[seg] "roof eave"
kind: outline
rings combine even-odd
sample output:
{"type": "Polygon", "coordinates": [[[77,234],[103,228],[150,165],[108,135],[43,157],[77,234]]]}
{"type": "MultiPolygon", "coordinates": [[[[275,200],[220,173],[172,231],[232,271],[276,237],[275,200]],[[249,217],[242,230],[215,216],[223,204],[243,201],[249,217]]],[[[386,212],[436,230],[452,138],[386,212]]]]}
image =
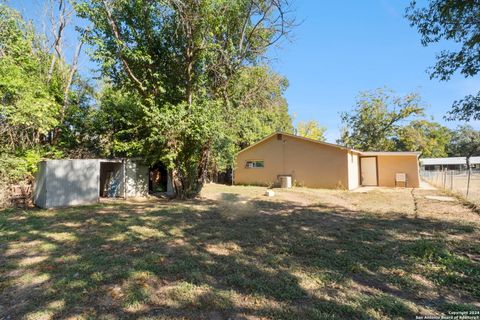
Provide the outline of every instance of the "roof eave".
{"type": "Polygon", "coordinates": [[[361,154],[361,151],[353,149],[339,145],[326,142],[312,139],[292,134],[284,132],[278,132],[278,131],[271,134],[257,142],[241,150],[235,154],[236,156],[241,153],[252,148],[253,147],[267,140],[275,135],[280,134],[295,138],[296,138],[311,142],[324,145],[334,147],[343,150],[356,153],[361,154]]]}

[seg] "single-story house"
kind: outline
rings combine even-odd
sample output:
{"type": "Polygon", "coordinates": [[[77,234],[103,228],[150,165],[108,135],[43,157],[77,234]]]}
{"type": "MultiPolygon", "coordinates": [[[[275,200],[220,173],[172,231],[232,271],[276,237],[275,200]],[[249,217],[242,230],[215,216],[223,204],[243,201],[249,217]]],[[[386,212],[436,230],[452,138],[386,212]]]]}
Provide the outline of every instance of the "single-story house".
{"type": "Polygon", "coordinates": [[[163,191],[172,192],[173,188],[170,177],[165,170],[161,171],[159,166],[150,167],[146,165],[139,159],[70,159],[66,160],[46,160],[39,162],[33,194],[33,201],[36,206],[44,208],[65,207],[69,206],[93,204],[99,202],[100,198],[125,198],[144,197],[158,188],[158,184],[164,181],[165,186],[163,191]]]}
{"type": "Polygon", "coordinates": [[[419,152],[364,152],[342,146],[310,139],[286,133],[274,133],[260,141],[240,151],[236,157],[236,165],[234,173],[234,183],[250,185],[275,185],[281,176],[290,176],[296,185],[314,188],[342,188],[351,190],[361,186],[376,186],[393,187],[398,186],[419,187],[419,167],[418,162],[419,152]]]}
{"type": "MultiPolygon", "coordinates": [[[[466,157],[445,157],[443,158],[422,158],[419,160],[421,169],[429,171],[432,170],[442,170],[446,169],[451,170],[466,170],[467,168],[466,161],[466,157]]],[[[480,168],[480,157],[470,157],[470,165],[474,168],[480,168]]]]}

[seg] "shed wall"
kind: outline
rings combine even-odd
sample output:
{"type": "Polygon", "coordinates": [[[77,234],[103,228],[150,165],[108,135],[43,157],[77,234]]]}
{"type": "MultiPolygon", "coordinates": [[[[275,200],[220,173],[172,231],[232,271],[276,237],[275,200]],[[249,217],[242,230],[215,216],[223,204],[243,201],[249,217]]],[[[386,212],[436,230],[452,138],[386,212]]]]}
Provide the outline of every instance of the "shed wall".
{"type": "Polygon", "coordinates": [[[419,187],[420,182],[419,175],[419,169],[417,156],[386,156],[382,155],[378,157],[378,176],[379,186],[388,187],[395,187],[395,173],[407,173],[408,185],[406,186],[415,188],[419,187]]]}
{"type": "Polygon", "coordinates": [[[348,151],[339,148],[285,135],[283,135],[281,140],[277,140],[277,135],[273,135],[272,137],[238,154],[237,159],[234,179],[236,184],[245,184],[268,185],[276,182],[278,175],[291,175],[296,183],[303,186],[317,188],[335,188],[339,187],[348,188],[348,161],[347,157],[348,151]],[[248,160],[264,160],[264,168],[246,168],[245,165],[248,160]]]}
{"type": "Polygon", "coordinates": [[[126,175],[126,197],[143,197],[148,195],[148,190],[149,168],[140,161],[136,160],[127,160],[125,169],[126,175]]]}
{"type": "Polygon", "coordinates": [[[99,196],[99,160],[76,160],[54,160],[46,162],[46,177],[44,190],[46,199],[45,203],[45,207],[49,208],[91,204],[98,202],[99,196]]]}
{"type": "Polygon", "coordinates": [[[45,161],[42,161],[38,163],[37,171],[35,179],[35,183],[33,193],[33,201],[37,206],[42,207],[46,207],[46,170],[47,166],[45,161]]]}

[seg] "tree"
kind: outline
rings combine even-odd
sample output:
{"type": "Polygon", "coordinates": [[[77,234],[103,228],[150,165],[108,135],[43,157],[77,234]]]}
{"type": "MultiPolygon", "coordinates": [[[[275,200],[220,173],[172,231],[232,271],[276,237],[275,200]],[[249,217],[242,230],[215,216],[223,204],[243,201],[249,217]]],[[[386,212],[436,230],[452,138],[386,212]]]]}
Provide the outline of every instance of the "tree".
{"type": "Polygon", "coordinates": [[[449,152],[450,156],[459,156],[466,157],[466,164],[468,169],[467,192],[467,197],[470,184],[471,172],[470,158],[473,156],[477,156],[480,155],[480,132],[467,125],[464,125],[457,128],[453,133],[452,139],[449,148],[449,152]]]}
{"type": "Polygon", "coordinates": [[[343,126],[342,131],[342,135],[338,142],[343,145],[365,151],[394,150],[396,147],[395,138],[401,123],[411,117],[423,114],[423,108],[420,96],[416,93],[407,94],[403,97],[394,96],[392,91],[388,91],[384,89],[377,89],[373,91],[362,92],[357,100],[356,105],[351,112],[342,112],[341,117],[343,126]]]}
{"type": "MultiPolygon", "coordinates": [[[[0,4],[0,142],[2,147],[11,153],[21,149],[32,148],[42,143],[42,139],[59,123],[58,116],[60,109],[60,104],[56,98],[59,93],[56,87],[48,85],[45,81],[49,55],[40,45],[39,38],[31,25],[25,22],[17,12],[5,6],[0,4]]],[[[55,81],[58,81],[58,73],[54,73],[55,81]]]]}
{"type": "MultiPolygon", "coordinates": [[[[48,0],[46,3],[48,20],[50,27],[50,33],[45,34],[46,43],[43,50],[47,51],[52,50],[50,57],[50,64],[46,79],[47,84],[50,84],[55,69],[59,70],[58,74],[61,76],[60,89],[62,91],[60,115],[59,120],[60,125],[55,128],[51,135],[51,144],[58,144],[62,130],[68,130],[66,115],[68,113],[72,114],[72,110],[68,110],[71,106],[71,100],[75,98],[75,93],[71,92],[72,86],[80,80],[75,78],[77,72],[81,50],[82,52],[83,41],[80,39],[77,44],[70,63],[67,63],[67,59],[64,46],[64,35],[70,24],[75,12],[68,0],[48,0]]],[[[77,107],[73,105],[74,111],[77,107]]]]}
{"type": "MultiPolygon", "coordinates": [[[[410,21],[411,27],[416,27],[420,34],[422,45],[427,46],[444,40],[453,41],[459,45],[456,50],[443,50],[436,57],[437,62],[430,72],[431,77],[446,81],[457,71],[466,77],[474,77],[480,70],[480,25],[479,21],[480,11],[480,3],[476,1],[452,0],[430,0],[426,6],[419,6],[416,1],[412,1],[406,12],[406,16],[410,21]]],[[[463,99],[454,102],[453,107],[449,114],[448,119],[458,119],[467,121],[472,119],[476,120],[480,119],[480,92],[467,96],[463,99]]]]}
{"type": "Polygon", "coordinates": [[[449,145],[451,137],[451,131],[438,123],[423,119],[421,120],[413,120],[407,125],[399,128],[398,133],[396,150],[401,151],[420,151],[422,157],[447,157],[447,146],[449,145]]]}
{"type": "Polygon", "coordinates": [[[224,131],[219,133],[213,149],[209,169],[212,175],[218,172],[224,172],[230,170],[233,166],[237,152],[262,139],[266,136],[276,131],[293,132],[292,119],[288,112],[288,106],[283,94],[288,85],[287,79],[275,73],[267,65],[243,66],[237,75],[230,82],[225,96],[228,111],[223,113],[224,131]]]}
{"type": "Polygon", "coordinates": [[[452,138],[448,150],[449,156],[461,156],[467,158],[467,164],[469,164],[468,162],[472,156],[480,156],[480,131],[476,130],[468,125],[458,126],[458,128],[452,132],[452,138]]]}
{"type": "Polygon", "coordinates": [[[324,127],[319,125],[317,121],[314,120],[310,120],[305,122],[301,121],[297,123],[296,132],[297,135],[315,140],[324,141],[326,140],[324,134],[326,130],[326,128],[324,127]]]}
{"type": "MultiPolygon", "coordinates": [[[[80,145],[86,145],[83,138],[85,132],[86,116],[91,110],[87,101],[91,97],[84,82],[77,75],[78,50],[74,55],[72,64],[67,63],[61,54],[55,53],[62,47],[58,43],[54,46],[55,40],[50,45],[47,38],[37,32],[31,23],[26,22],[18,12],[0,3],[0,159],[0,184],[5,186],[11,183],[31,182],[38,161],[43,157],[56,158],[77,154],[72,151],[80,145]]],[[[57,0],[62,4],[59,11],[64,13],[63,7],[67,0],[57,0]]],[[[61,33],[56,39],[61,39],[61,33]]]]}
{"type": "Polygon", "coordinates": [[[232,137],[239,149],[245,148],[272,133],[278,131],[292,132],[293,127],[291,118],[288,112],[288,105],[286,100],[283,95],[288,86],[288,80],[272,71],[268,66],[245,66],[240,69],[237,76],[232,79],[228,87],[227,96],[228,104],[232,111],[225,114],[229,116],[224,120],[232,130],[232,137]]]}
{"type": "Polygon", "coordinates": [[[176,196],[185,197],[196,195],[203,185],[212,156],[212,150],[228,135],[229,125],[237,110],[231,106],[228,87],[244,67],[256,64],[266,53],[269,47],[287,34],[293,22],[288,18],[288,3],[283,0],[209,0],[125,1],[91,0],[77,3],[76,7],[80,16],[91,21],[93,28],[83,31],[86,41],[96,49],[92,57],[99,62],[104,76],[110,79],[113,87],[140,99],[139,120],[130,126],[138,128],[130,138],[131,145],[141,146],[139,152],[151,163],[162,161],[171,171],[176,196]]]}

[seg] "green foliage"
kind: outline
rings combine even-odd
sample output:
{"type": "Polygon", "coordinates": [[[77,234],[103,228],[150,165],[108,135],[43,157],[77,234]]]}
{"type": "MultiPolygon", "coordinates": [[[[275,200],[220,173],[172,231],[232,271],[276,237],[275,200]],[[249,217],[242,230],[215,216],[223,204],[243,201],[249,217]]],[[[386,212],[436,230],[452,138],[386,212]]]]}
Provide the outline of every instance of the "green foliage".
{"type": "Polygon", "coordinates": [[[94,115],[92,124],[93,128],[98,134],[102,147],[101,151],[103,155],[108,157],[133,156],[139,156],[141,153],[142,145],[139,140],[147,134],[143,122],[145,110],[141,103],[141,99],[134,92],[132,93],[125,90],[116,90],[109,84],[105,84],[98,96],[100,108],[94,115]]]}
{"type": "Polygon", "coordinates": [[[49,55],[38,44],[39,40],[32,27],[24,22],[20,15],[15,11],[10,9],[4,5],[0,5],[0,122],[1,126],[0,135],[0,141],[2,145],[7,146],[12,152],[16,148],[32,147],[40,142],[40,137],[46,134],[58,124],[58,114],[61,106],[56,102],[56,95],[55,88],[45,83],[45,72],[49,55]]]}
{"type": "Polygon", "coordinates": [[[319,125],[317,121],[313,120],[309,121],[305,121],[307,122],[300,121],[297,125],[297,126],[296,130],[298,135],[304,137],[309,138],[315,140],[324,141],[326,140],[324,135],[326,130],[326,128],[319,125]]]}
{"type": "Polygon", "coordinates": [[[399,128],[398,133],[396,150],[401,151],[420,151],[422,157],[447,157],[447,148],[450,142],[451,136],[451,131],[438,123],[422,119],[423,120],[414,120],[407,125],[399,128]]]}
{"type": "Polygon", "coordinates": [[[55,159],[63,157],[63,153],[53,148],[48,149],[31,149],[23,151],[19,151],[15,154],[5,153],[0,153],[0,182],[5,184],[14,183],[21,181],[32,181],[37,169],[38,162],[44,158],[51,158],[55,159]]]}
{"type": "Polygon", "coordinates": [[[93,124],[102,126],[94,121],[97,111],[91,107],[92,89],[78,77],[73,78],[74,87],[69,94],[65,93],[69,72],[67,63],[61,58],[51,53],[45,43],[44,37],[39,35],[30,23],[25,22],[20,13],[0,3],[0,183],[4,186],[12,183],[25,182],[32,182],[39,160],[43,158],[59,158],[67,155],[71,157],[81,157],[98,153],[99,144],[96,138],[96,130],[93,124]],[[64,104],[66,99],[69,104],[64,104]]]}
{"type": "MultiPolygon", "coordinates": [[[[477,20],[480,15],[480,7],[478,1],[448,0],[430,0],[426,6],[418,5],[416,1],[412,1],[406,12],[406,17],[410,20],[411,26],[416,27],[421,36],[422,44],[426,46],[445,40],[452,41],[458,44],[455,50],[443,50],[436,57],[437,62],[430,72],[431,77],[443,80],[449,80],[454,73],[458,71],[466,77],[474,77],[480,70],[480,25],[477,20]]],[[[449,118],[463,120],[480,119],[479,91],[476,96],[470,95],[461,100],[454,102],[453,108],[449,114],[449,118]]]]}
{"type": "Polygon", "coordinates": [[[96,48],[92,56],[101,66],[103,75],[111,81],[112,90],[120,90],[120,96],[108,92],[102,103],[102,115],[109,120],[109,132],[104,132],[111,152],[142,155],[152,163],[162,161],[171,171],[177,196],[189,196],[198,192],[203,184],[209,166],[220,168],[230,163],[236,147],[245,141],[256,139],[257,135],[278,124],[278,117],[288,118],[285,101],[281,95],[286,85],[286,80],[261,67],[244,67],[256,64],[267,51],[268,47],[277,41],[288,30],[284,8],[286,1],[259,0],[254,2],[242,0],[230,1],[218,0],[178,2],[174,1],[152,2],[144,0],[108,2],[98,0],[78,1],[76,7],[78,14],[92,23],[92,28],[83,30],[87,42],[96,48]],[[253,121],[257,121],[245,137],[236,138],[243,129],[239,124],[253,121]],[[132,109],[125,114],[121,112],[128,104],[125,99],[131,99],[132,109]],[[240,93],[252,93],[244,96],[240,93]]]}
{"type": "MultiPolygon", "coordinates": [[[[288,112],[288,106],[286,100],[283,95],[288,86],[288,81],[283,77],[275,73],[268,66],[250,66],[241,68],[237,76],[230,83],[228,89],[228,102],[230,107],[224,121],[228,124],[228,130],[227,135],[229,135],[237,151],[250,145],[262,139],[271,133],[280,131],[287,132],[293,132],[292,120],[288,112]]],[[[233,160],[233,153],[230,153],[230,165],[233,160]]]]}
{"type": "Polygon", "coordinates": [[[343,112],[341,115],[343,126],[343,132],[341,138],[338,142],[349,147],[365,151],[392,151],[396,149],[395,137],[402,122],[413,116],[423,115],[423,108],[420,96],[416,93],[412,93],[402,97],[395,96],[392,91],[388,91],[383,89],[377,89],[373,91],[362,92],[357,100],[355,108],[349,112],[343,112]]]}
{"type": "Polygon", "coordinates": [[[471,126],[465,125],[459,127],[453,131],[452,138],[451,142],[449,146],[449,156],[460,156],[469,158],[473,156],[480,156],[480,131],[473,129],[471,126]]]}

